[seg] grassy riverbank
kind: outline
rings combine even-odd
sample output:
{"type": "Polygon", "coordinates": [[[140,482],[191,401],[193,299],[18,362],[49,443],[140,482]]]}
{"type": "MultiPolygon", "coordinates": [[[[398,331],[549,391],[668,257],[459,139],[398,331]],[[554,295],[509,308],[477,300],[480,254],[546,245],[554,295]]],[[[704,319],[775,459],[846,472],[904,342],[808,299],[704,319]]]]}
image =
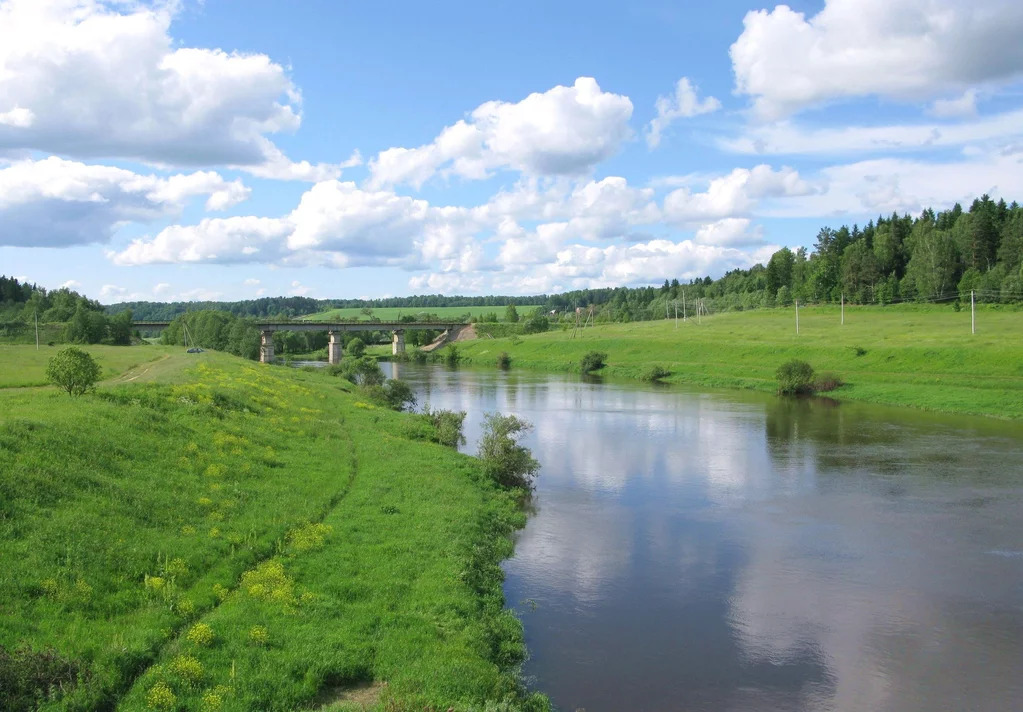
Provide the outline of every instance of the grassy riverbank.
{"type": "Polygon", "coordinates": [[[501,351],[509,352],[514,367],[578,373],[581,356],[592,350],[608,353],[608,365],[601,373],[640,379],[653,366],[664,366],[671,371],[668,382],[769,391],[776,390],[775,370],[783,362],[795,358],[806,360],[819,372],[830,371],[839,375],[847,384],[832,394],[836,398],[1023,420],[1023,311],[978,310],[976,335],[971,334],[969,308],[957,313],[948,307],[909,307],[846,307],[846,323],[841,326],[839,307],[800,308],[800,333],[796,336],[793,310],[767,310],[721,314],[675,324],[673,320],[609,325],[504,339],[483,339],[458,345],[461,354],[470,364],[493,365],[501,351]]]}
{"type": "MultiPolygon", "coordinates": [[[[545,700],[524,698],[515,673],[524,651],[519,622],[503,608],[499,561],[511,553],[510,533],[525,520],[513,497],[487,481],[475,460],[421,439],[430,428],[411,417],[371,406],[330,375],[264,366],[216,353],[189,355],[144,347],[125,347],[106,364],[135,380],[74,399],[50,389],[0,389],[0,647],[0,678],[14,670],[56,693],[41,709],[96,710],[483,709],[490,702],[508,700],[508,709],[545,709],[545,700]]],[[[11,349],[3,350],[3,364],[13,363],[11,349]]],[[[0,707],[17,709],[9,698],[0,707]]]]}

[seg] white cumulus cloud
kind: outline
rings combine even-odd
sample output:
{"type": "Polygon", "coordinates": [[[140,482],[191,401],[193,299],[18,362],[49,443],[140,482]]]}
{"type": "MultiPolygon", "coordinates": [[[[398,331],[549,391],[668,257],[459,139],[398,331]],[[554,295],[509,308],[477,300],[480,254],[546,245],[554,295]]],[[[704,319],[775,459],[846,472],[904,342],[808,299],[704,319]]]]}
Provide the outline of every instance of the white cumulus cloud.
{"type": "Polygon", "coordinates": [[[776,119],[812,106],[847,97],[877,95],[903,100],[935,97],[962,91],[976,85],[1002,83],[1023,76],[1023,43],[1017,41],[1023,29],[1023,3],[1013,0],[826,0],[824,8],[811,17],[780,4],[772,10],[750,11],[744,18],[744,30],[730,49],[737,91],[752,97],[755,112],[765,119],[776,119]]]}
{"type": "Polygon", "coordinates": [[[116,265],[127,265],[189,263],[218,263],[275,262],[281,258],[282,242],[290,230],[290,225],[282,219],[241,216],[224,218],[206,218],[196,225],[186,226],[175,225],[164,229],[151,239],[143,238],[135,239],[121,251],[107,253],[116,265]]]}
{"type": "Polygon", "coordinates": [[[120,168],[80,163],[51,156],[39,161],[26,160],[0,165],[0,245],[58,247],[107,241],[120,225],[127,222],[145,222],[179,213],[190,198],[207,195],[206,206],[208,210],[224,209],[246,198],[250,191],[240,180],[228,181],[215,172],[201,172],[160,177],[153,175],[142,175],[120,168]]]}
{"type": "Polygon", "coordinates": [[[687,77],[682,77],[676,84],[674,95],[670,96],[659,96],[655,104],[657,115],[648,125],[646,136],[647,145],[651,148],[657,147],[660,143],[662,133],[671,123],[680,118],[688,118],[716,111],[722,107],[720,101],[714,97],[707,97],[701,101],[698,97],[697,88],[693,86],[687,77]]]}
{"type": "Polygon", "coordinates": [[[571,87],[557,86],[543,93],[534,93],[516,103],[493,101],[482,104],[472,112],[468,121],[462,120],[444,129],[432,143],[416,148],[389,148],[369,162],[370,185],[376,187],[406,183],[418,187],[438,172],[468,179],[482,179],[497,169],[508,169],[531,175],[581,175],[616,152],[631,134],[628,123],[634,107],[628,97],[602,91],[594,78],[579,77],[571,87]]]}
{"type": "Polygon", "coordinates": [[[747,215],[765,199],[808,195],[819,191],[817,187],[802,178],[796,170],[786,166],[776,171],[764,163],[751,169],[737,168],[726,175],[712,179],[704,192],[694,192],[688,187],[682,187],[669,193],[664,200],[664,214],[666,219],[675,223],[688,223],[703,222],[747,215]]]}
{"type": "Polygon", "coordinates": [[[291,164],[266,136],[299,128],[301,96],[284,68],[265,55],[179,46],[169,33],[177,3],[107,3],[96,0],[0,0],[0,150],[27,149],[79,158],[121,158],[174,166],[238,165],[281,177],[320,178],[324,172],[336,174],[338,167],[291,164]]]}

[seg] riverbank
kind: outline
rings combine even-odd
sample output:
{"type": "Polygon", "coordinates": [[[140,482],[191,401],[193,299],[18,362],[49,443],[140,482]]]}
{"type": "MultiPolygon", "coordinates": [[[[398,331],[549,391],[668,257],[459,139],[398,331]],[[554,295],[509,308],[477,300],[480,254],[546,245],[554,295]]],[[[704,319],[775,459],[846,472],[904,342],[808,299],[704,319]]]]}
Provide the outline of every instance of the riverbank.
{"type": "MultiPolygon", "coordinates": [[[[525,652],[520,623],[504,607],[499,562],[512,553],[510,535],[525,519],[514,497],[486,480],[476,460],[429,441],[425,423],[366,403],[348,384],[325,373],[269,367],[217,353],[163,355],[144,347],[120,347],[158,357],[120,374],[138,379],[74,399],[50,389],[0,389],[0,610],[1,676],[32,671],[40,695],[61,689],[39,709],[209,710],[304,709],[471,710],[502,700],[511,709],[546,710],[546,699],[525,695],[516,673],[525,652]]],[[[0,699],[3,709],[35,709],[39,700],[0,699]]]]}
{"type": "Polygon", "coordinates": [[[976,334],[971,334],[970,309],[955,313],[950,307],[846,307],[843,326],[839,306],[800,308],[800,334],[795,333],[794,310],[767,310],[725,313],[700,319],[674,320],[604,325],[509,338],[483,339],[458,345],[460,355],[468,363],[491,367],[503,351],[509,353],[513,367],[577,373],[582,356],[590,351],[606,352],[608,365],[598,373],[640,380],[655,365],[670,370],[666,382],[773,392],[777,387],[775,369],[790,358],[808,361],[817,372],[834,372],[846,385],[828,394],[834,398],[1016,420],[1023,419],[1023,311],[978,310],[976,334]]]}

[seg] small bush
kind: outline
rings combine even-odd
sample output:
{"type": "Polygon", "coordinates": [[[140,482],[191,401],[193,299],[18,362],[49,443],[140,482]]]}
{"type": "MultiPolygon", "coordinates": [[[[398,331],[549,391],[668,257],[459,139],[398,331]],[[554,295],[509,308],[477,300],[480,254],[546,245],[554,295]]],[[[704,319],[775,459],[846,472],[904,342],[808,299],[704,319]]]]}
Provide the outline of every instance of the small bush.
{"type": "Polygon", "coordinates": [[[861,357],[867,354],[869,352],[865,348],[858,346],[854,346],[855,357],[861,357]]]}
{"type": "Polygon", "coordinates": [[[459,445],[466,443],[463,433],[463,427],[466,411],[457,412],[449,410],[440,410],[427,413],[436,431],[436,442],[456,449],[459,445]]]}
{"type": "Polygon", "coordinates": [[[327,538],[333,531],[332,526],[322,523],[308,523],[295,528],[289,532],[287,536],[288,542],[295,552],[305,552],[319,549],[323,547],[327,538]]]}
{"type": "Polygon", "coordinates": [[[779,386],[778,390],[779,394],[793,395],[798,394],[809,394],[813,392],[814,374],[812,366],[804,361],[794,359],[783,364],[775,371],[779,386]]]}
{"type": "Polygon", "coordinates": [[[354,358],[360,358],[365,355],[366,346],[362,339],[356,337],[348,343],[344,350],[346,354],[354,358]]]}
{"type": "Polygon", "coordinates": [[[197,646],[207,646],[213,643],[215,636],[213,629],[208,625],[204,623],[198,623],[190,629],[186,635],[187,640],[197,646]]]}
{"type": "Polygon", "coordinates": [[[26,645],[9,651],[0,644],[0,709],[13,712],[27,712],[38,709],[46,701],[56,699],[73,688],[85,675],[79,664],[61,656],[53,649],[34,651],[26,645]]]}
{"type": "Polygon", "coordinates": [[[510,368],[512,360],[510,355],[506,352],[501,352],[497,360],[497,364],[499,368],[506,370],[510,368]]]}
{"type": "Polygon", "coordinates": [[[642,379],[646,381],[653,382],[658,381],[671,375],[670,370],[662,366],[654,365],[643,374],[642,379]]]}
{"type": "Polygon", "coordinates": [[[583,375],[602,368],[606,365],[607,354],[602,352],[595,351],[591,351],[584,355],[581,361],[581,371],[583,375]]]}
{"type": "Polygon", "coordinates": [[[410,385],[405,381],[398,379],[390,379],[383,386],[384,395],[387,405],[392,409],[397,411],[410,410],[416,405],[416,397],[410,385]]]}
{"type": "Polygon", "coordinates": [[[179,655],[170,663],[169,668],[170,672],[179,678],[188,685],[193,685],[201,681],[204,675],[204,669],[200,661],[192,656],[184,655],[179,655]]]}
{"type": "Polygon", "coordinates": [[[428,357],[428,352],[423,351],[419,346],[407,351],[399,355],[403,356],[402,361],[419,364],[426,364],[428,357]]]}
{"type": "Polygon", "coordinates": [[[398,379],[390,379],[383,385],[368,385],[361,388],[362,393],[370,400],[379,405],[398,411],[411,410],[416,402],[416,397],[411,387],[405,382],[398,379]]]}
{"type": "Polygon", "coordinates": [[[256,625],[251,628],[248,635],[249,641],[255,645],[264,646],[268,644],[269,640],[269,634],[267,628],[261,625],[256,625]]]}
{"type": "Polygon", "coordinates": [[[159,710],[171,710],[175,708],[177,703],[177,697],[166,682],[160,681],[155,684],[149,691],[146,698],[147,705],[150,709],[159,710]]]}
{"type": "Polygon", "coordinates": [[[816,392],[826,392],[835,390],[845,384],[838,375],[830,372],[826,372],[818,375],[813,384],[813,390],[816,392]]]}
{"type": "Polygon", "coordinates": [[[68,347],[60,351],[53,357],[49,361],[46,372],[48,380],[67,392],[71,396],[81,395],[94,386],[100,375],[100,368],[89,353],[75,347],[68,347]]]}
{"type": "Polygon", "coordinates": [[[487,474],[501,486],[511,488],[532,489],[533,483],[539,464],[528,449],[518,443],[517,438],[532,428],[531,424],[514,416],[506,416],[495,414],[486,414],[482,437],[480,441],[477,456],[481,460],[487,474]]]}
{"type": "Polygon", "coordinates": [[[340,363],[329,367],[328,371],[331,375],[342,377],[354,384],[368,386],[380,385],[384,383],[385,377],[376,360],[368,355],[357,358],[345,356],[340,363]]]}
{"type": "Polygon", "coordinates": [[[445,348],[444,359],[445,364],[451,367],[457,366],[461,359],[461,356],[457,348],[454,344],[452,344],[445,348]]]}

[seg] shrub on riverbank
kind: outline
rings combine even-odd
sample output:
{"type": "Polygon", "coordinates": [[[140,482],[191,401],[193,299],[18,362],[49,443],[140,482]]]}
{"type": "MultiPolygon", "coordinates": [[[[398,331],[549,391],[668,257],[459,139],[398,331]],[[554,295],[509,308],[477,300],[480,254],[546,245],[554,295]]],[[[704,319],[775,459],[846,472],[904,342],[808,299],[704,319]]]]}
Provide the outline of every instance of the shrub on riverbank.
{"type": "Polygon", "coordinates": [[[656,365],[649,368],[642,376],[642,380],[650,382],[659,381],[671,375],[670,370],[665,367],[658,365],[656,365]]]}
{"type": "Polygon", "coordinates": [[[505,350],[498,356],[497,363],[498,367],[504,370],[510,369],[512,360],[510,355],[505,350]]]}
{"type": "Polygon", "coordinates": [[[818,375],[815,379],[813,385],[814,392],[827,392],[835,390],[844,385],[844,381],[837,374],[830,372],[825,372],[818,375]]]}
{"type": "Polygon", "coordinates": [[[463,434],[463,426],[466,415],[465,411],[439,410],[425,413],[436,429],[436,441],[449,447],[456,448],[460,445],[465,443],[465,438],[463,434]]]}
{"type": "Polygon", "coordinates": [[[781,365],[776,372],[778,383],[778,393],[782,395],[806,395],[814,393],[814,371],[810,364],[802,360],[794,359],[781,365]]]}
{"type": "Polygon", "coordinates": [[[600,369],[606,365],[607,353],[596,351],[590,351],[583,356],[580,363],[581,373],[587,374],[600,369]]]}
{"type": "Polygon", "coordinates": [[[481,461],[484,469],[490,478],[503,487],[531,490],[539,464],[528,449],[518,443],[518,438],[532,428],[531,424],[512,415],[507,416],[495,413],[485,415],[485,422],[477,456],[481,461]]]}
{"type": "Polygon", "coordinates": [[[382,385],[365,386],[361,389],[370,400],[396,411],[410,410],[415,407],[416,397],[410,385],[399,379],[389,379],[382,385]]]}

